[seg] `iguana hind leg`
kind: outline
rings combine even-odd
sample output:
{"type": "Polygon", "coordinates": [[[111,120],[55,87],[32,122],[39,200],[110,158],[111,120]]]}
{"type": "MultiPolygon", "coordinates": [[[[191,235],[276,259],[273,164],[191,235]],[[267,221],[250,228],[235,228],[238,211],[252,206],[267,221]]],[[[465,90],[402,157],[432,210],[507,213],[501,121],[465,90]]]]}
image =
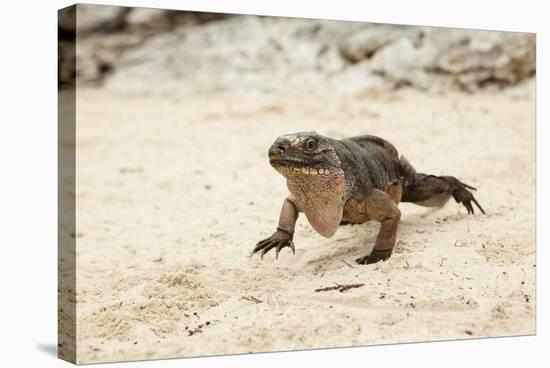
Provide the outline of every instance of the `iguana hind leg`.
{"type": "Polygon", "coordinates": [[[457,203],[461,203],[467,210],[469,214],[474,214],[473,202],[484,215],[485,212],[472,193],[476,188],[464,183],[452,176],[439,176],[417,173],[407,160],[402,155],[399,161],[401,173],[404,178],[403,194],[401,200],[403,202],[411,202],[421,206],[432,207],[443,207],[452,196],[457,203]]]}
{"type": "Polygon", "coordinates": [[[474,214],[474,208],[472,203],[476,205],[484,215],[485,212],[472,193],[476,188],[462,182],[451,176],[438,176],[422,174],[416,174],[413,182],[405,186],[405,190],[402,199],[403,202],[410,202],[427,207],[441,207],[446,204],[449,199],[453,197],[457,203],[461,203],[467,210],[469,214],[474,214]]]}

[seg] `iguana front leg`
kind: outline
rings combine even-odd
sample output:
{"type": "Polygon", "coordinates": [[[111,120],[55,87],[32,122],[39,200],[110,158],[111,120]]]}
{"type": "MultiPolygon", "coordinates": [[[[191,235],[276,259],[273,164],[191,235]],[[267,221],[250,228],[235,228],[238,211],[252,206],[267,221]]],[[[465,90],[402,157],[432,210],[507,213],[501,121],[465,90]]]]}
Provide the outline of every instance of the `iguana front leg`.
{"type": "Polygon", "coordinates": [[[252,252],[254,254],[261,251],[261,259],[270,250],[274,248],[276,249],[276,259],[281,250],[286,247],[290,247],[294,255],[295,251],[293,240],[292,242],[296,222],[298,217],[298,211],[294,203],[288,198],[286,198],[283,204],[280,215],[278,227],[274,234],[268,238],[258,242],[252,252]]]}
{"type": "Polygon", "coordinates": [[[371,264],[388,259],[391,255],[396,242],[396,236],[401,214],[399,209],[393,199],[386,193],[379,190],[374,190],[366,199],[368,216],[374,220],[379,221],[381,225],[373,250],[369,255],[359,258],[355,261],[360,264],[371,264]]]}

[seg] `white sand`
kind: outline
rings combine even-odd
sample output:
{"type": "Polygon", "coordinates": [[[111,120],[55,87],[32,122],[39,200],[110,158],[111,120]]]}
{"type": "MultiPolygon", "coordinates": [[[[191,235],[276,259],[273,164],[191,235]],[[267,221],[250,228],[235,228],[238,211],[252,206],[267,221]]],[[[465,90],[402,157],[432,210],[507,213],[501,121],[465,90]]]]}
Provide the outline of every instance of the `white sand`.
{"type": "Polygon", "coordinates": [[[435,96],[407,90],[393,95],[371,93],[356,97],[310,96],[241,96],[220,94],[175,100],[168,97],[129,97],[99,90],[79,90],[77,122],[77,238],[78,362],[94,362],[422,341],[535,333],[535,120],[534,97],[525,91],[435,96]],[[277,262],[270,252],[261,263],[259,257],[248,257],[256,242],[272,234],[286,190],[284,179],[269,166],[266,150],[278,134],[310,129],[337,138],[368,133],[388,138],[420,172],[454,175],[479,189],[476,196],[489,215],[466,216],[466,210],[452,201],[438,212],[404,203],[396,251],[388,262],[366,266],[355,265],[354,259],[370,252],[379,225],[375,223],[343,227],[329,240],[315,233],[303,217],[299,219],[295,236],[296,256],[285,248],[277,262]],[[336,284],[365,283],[363,287],[345,291],[313,292],[317,288],[336,284]]]}

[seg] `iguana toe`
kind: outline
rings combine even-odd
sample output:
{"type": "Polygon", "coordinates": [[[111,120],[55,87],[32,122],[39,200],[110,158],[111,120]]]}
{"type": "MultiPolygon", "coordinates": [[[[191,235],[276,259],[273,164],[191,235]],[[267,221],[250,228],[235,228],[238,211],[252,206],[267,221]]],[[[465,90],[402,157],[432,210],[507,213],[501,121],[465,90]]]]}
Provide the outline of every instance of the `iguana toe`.
{"type": "Polygon", "coordinates": [[[364,265],[376,263],[380,261],[384,261],[388,259],[391,255],[392,253],[392,249],[386,250],[378,250],[374,249],[369,255],[361,257],[356,259],[357,264],[362,264],[364,265]]]}
{"type": "Polygon", "coordinates": [[[455,179],[453,182],[454,189],[452,194],[454,199],[457,203],[461,203],[467,210],[468,214],[474,214],[474,208],[472,205],[472,201],[484,215],[486,214],[480,204],[479,204],[470,190],[476,191],[476,188],[461,182],[455,179]]]}
{"type": "Polygon", "coordinates": [[[283,248],[288,247],[292,249],[293,254],[295,254],[295,249],[294,244],[292,240],[288,240],[290,241],[283,243],[279,243],[276,248],[276,259],[278,259],[279,253],[283,248]]]}
{"type": "Polygon", "coordinates": [[[257,244],[253,250],[252,255],[258,252],[261,252],[260,258],[263,260],[264,255],[269,251],[275,247],[276,253],[276,258],[278,258],[279,253],[283,248],[287,247],[291,248],[294,255],[295,253],[295,248],[292,239],[291,235],[284,231],[277,230],[272,236],[257,243],[257,244]]]}

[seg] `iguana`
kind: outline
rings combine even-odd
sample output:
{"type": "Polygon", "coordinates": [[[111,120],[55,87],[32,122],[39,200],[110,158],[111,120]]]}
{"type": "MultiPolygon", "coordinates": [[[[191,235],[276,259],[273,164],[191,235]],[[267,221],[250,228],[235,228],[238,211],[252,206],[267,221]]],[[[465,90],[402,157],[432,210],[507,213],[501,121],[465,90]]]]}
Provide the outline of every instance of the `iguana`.
{"type": "Polygon", "coordinates": [[[356,260],[358,264],[369,264],[388,259],[391,255],[396,242],[396,236],[401,214],[397,204],[401,202],[409,202],[428,207],[441,207],[452,197],[464,206],[469,214],[474,214],[473,202],[484,215],[485,212],[470,191],[476,189],[452,176],[439,176],[417,173],[404,156],[399,154],[395,147],[384,139],[370,135],[366,135],[338,140],[323,136],[311,131],[279,136],[268,150],[270,165],[286,178],[290,195],[284,200],[277,228],[273,235],[257,243],[251,254],[261,252],[261,259],[270,249],[276,249],[276,258],[284,247],[290,247],[295,252],[293,237],[296,223],[299,213],[304,213],[314,230],[328,239],[334,235],[339,225],[363,223],[372,220],[380,222],[381,226],[371,253],[356,260]]]}

